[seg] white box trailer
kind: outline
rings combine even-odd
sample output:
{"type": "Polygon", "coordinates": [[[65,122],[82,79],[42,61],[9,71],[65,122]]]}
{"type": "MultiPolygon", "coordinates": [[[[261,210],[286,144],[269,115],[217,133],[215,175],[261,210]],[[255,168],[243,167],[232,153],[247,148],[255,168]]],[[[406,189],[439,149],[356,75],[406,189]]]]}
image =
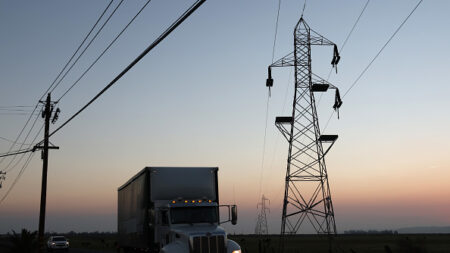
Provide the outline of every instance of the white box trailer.
{"type": "MultiPolygon", "coordinates": [[[[118,245],[127,252],[138,251],[163,252],[210,253],[241,253],[238,243],[228,239],[225,231],[220,226],[217,167],[146,167],[128,181],[118,189],[118,245]]],[[[236,206],[227,206],[229,221],[235,224],[237,219],[236,206]]]]}

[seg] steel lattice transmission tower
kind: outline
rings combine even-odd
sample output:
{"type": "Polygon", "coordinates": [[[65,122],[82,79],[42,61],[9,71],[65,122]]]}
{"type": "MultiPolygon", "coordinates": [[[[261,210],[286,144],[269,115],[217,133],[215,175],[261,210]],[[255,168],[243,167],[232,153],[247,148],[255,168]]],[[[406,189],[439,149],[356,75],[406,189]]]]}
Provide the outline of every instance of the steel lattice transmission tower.
{"type": "Polygon", "coordinates": [[[260,214],[259,212],[257,223],[255,229],[255,234],[262,235],[267,235],[268,233],[268,228],[267,219],[266,210],[270,212],[270,210],[267,206],[266,208],[266,201],[268,201],[270,205],[270,200],[268,199],[263,195],[262,196],[261,202],[257,204],[257,208],[260,208],[260,214]]]}
{"type": "Polygon", "coordinates": [[[6,176],[6,172],[0,171],[0,188],[2,188],[2,181],[6,179],[5,174],[6,176]]]}
{"type": "Polygon", "coordinates": [[[314,31],[308,26],[302,16],[294,29],[294,52],[276,61],[269,66],[269,75],[266,85],[270,88],[274,84],[271,75],[271,68],[278,67],[295,67],[295,83],[292,116],[284,117],[276,117],[275,124],[289,143],[282,218],[281,231],[282,236],[288,234],[305,233],[307,229],[314,228],[317,233],[331,235],[336,233],[336,229],[334,213],[325,161],[325,155],[337,139],[338,135],[321,135],[319,126],[314,93],[319,92],[324,92],[331,88],[336,90],[334,109],[338,110],[342,103],[338,89],[334,86],[311,72],[311,46],[334,46],[334,53],[332,64],[334,68],[340,58],[335,44],[314,31]],[[324,150],[325,142],[329,148],[324,150]]]}

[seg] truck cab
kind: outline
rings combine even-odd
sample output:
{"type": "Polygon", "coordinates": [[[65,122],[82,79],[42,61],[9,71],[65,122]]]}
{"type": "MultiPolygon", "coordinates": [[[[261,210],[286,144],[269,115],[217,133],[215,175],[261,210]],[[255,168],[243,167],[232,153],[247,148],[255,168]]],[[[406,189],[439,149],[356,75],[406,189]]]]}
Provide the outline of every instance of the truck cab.
{"type": "Polygon", "coordinates": [[[229,249],[228,252],[233,253],[240,252],[240,247],[234,241],[227,239],[227,235],[224,229],[220,227],[219,214],[219,206],[215,202],[199,199],[201,200],[175,200],[166,206],[161,208],[159,222],[159,233],[160,239],[162,252],[191,252],[195,253],[206,252],[226,252],[225,249],[229,249]]]}
{"type": "Polygon", "coordinates": [[[227,234],[220,224],[226,222],[237,223],[237,206],[219,205],[217,173],[218,168],[211,167],[147,167],[119,188],[118,215],[119,248],[123,248],[125,252],[142,251],[172,253],[176,252],[197,253],[241,253],[240,246],[235,242],[227,238],[227,234]],[[220,211],[228,213],[228,220],[220,221],[220,211]]]}

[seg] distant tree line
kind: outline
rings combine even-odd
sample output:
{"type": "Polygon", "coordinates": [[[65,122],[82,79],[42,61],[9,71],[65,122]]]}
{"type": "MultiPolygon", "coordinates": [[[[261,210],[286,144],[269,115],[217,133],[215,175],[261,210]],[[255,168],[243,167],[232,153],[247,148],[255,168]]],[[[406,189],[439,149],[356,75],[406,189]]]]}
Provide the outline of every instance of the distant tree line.
{"type": "Polygon", "coordinates": [[[116,232],[101,232],[97,231],[91,232],[79,232],[72,231],[64,233],[51,232],[47,232],[46,235],[47,236],[59,235],[72,236],[106,236],[115,235],[118,233],[116,232]]]}
{"type": "Polygon", "coordinates": [[[343,232],[345,233],[343,234],[355,234],[359,235],[364,234],[370,235],[375,234],[392,235],[397,235],[398,233],[397,231],[389,230],[348,230],[343,232]]]}

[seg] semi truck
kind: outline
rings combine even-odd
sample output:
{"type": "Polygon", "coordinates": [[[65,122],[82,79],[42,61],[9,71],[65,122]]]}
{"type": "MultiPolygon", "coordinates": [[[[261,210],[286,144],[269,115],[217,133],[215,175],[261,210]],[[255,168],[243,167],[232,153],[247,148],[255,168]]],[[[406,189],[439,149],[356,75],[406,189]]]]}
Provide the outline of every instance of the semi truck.
{"type": "Polygon", "coordinates": [[[234,226],[237,221],[237,210],[236,205],[220,205],[218,190],[218,167],[146,167],[118,188],[118,247],[120,251],[127,252],[192,253],[241,253],[240,246],[235,242],[227,238],[227,234],[220,224],[230,221],[234,226]],[[220,215],[219,210],[223,211],[224,221],[220,221],[220,215]]]}

